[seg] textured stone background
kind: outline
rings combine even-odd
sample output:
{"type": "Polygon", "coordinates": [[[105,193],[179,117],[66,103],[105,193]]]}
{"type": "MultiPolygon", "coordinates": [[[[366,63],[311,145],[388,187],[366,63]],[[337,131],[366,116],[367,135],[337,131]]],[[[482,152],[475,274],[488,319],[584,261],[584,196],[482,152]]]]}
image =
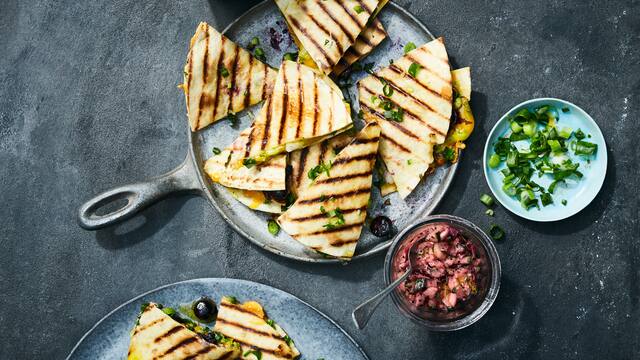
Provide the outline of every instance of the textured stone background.
{"type": "Polygon", "coordinates": [[[0,358],[64,358],[84,332],[112,308],[142,292],[164,284],[197,277],[235,277],[261,282],[293,293],[330,315],[358,340],[372,359],[621,358],[640,358],[640,278],[638,144],[640,105],[640,2],[558,0],[520,2],[502,1],[400,1],[435,33],[445,35],[450,53],[458,63],[473,66],[473,106],[479,123],[454,184],[438,211],[462,216],[486,227],[490,222],[477,198],[488,190],[482,174],[480,155],[488,132],[497,119],[516,103],[532,97],[551,96],[567,99],[585,108],[599,123],[608,142],[609,167],[604,187],[594,202],[577,216],[554,224],[539,224],[517,218],[498,208],[495,220],[507,229],[507,239],[497,245],[503,264],[503,285],[497,303],[477,325],[455,333],[429,333],[400,316],[389,301],[383,304],[365,332],[354,329],[348,316],[353,307],[382,286],[382,256],[346,266],[317,266],[284,260],[256,248],[235,234],[204,199],[188,195],[163,201],[122,226],[96,232],[82,231],[76,224],[76,210],[83,201],[108,188],[157,175],[178,165],[186,152],[184,105],[178,88],[188,41],[198,21],[207,20],[220,29],[251,6],[249,1],[42,1],[3,1],[0,5],[0,335],[0,358]]]}

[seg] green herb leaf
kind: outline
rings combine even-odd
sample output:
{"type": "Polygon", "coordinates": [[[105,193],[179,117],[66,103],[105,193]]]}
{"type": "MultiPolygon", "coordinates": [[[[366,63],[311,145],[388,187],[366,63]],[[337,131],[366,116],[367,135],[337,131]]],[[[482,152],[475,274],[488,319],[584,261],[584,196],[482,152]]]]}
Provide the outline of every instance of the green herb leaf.
{"type": "Polygon", "coordinates": [[[364,10],[361,5],[357,5],[355,6],[354,6],[353,10],[358,14],[362,13],[364,10]]]}
{"type": "Polygon", "coordinates": [[[287,335],[286,334],[283,338],[284,341],[291,347],[294,343],[292,339],[287,335]]]}
{"type": "Polygon", "coordinates": [[[414,62],[409,66],[408,72],[411,76],[415,78],[416,77],[418,72],[421,68],[421,65],[418,64],[414,62]]]}
{"type": "Polygon", "coordinates": [[[252,38],[248,46],[246,47],[250,50],[253,50],[256,46],[260,44],[260,41],[258,37],[253,37],[255,38],[252,38]]]}
{"type": "Polygon", "coordinates": [[[500,226],[493,224],[490,229],[489,231],[489,235],[495,240],[500,240],[504,237],[505,233],[503,229],[500,226]]]}
{"type": "Polygon", "coordinates": [[[275,322],[271,319],[267,319],[266,322],[268,325],[275,329],[276,328],[275,326],[275,322]]]}
{"type": "Polygon", "coordinates": [[[220,71],[219,69],[221,75],[226,78],[227,77],[228,77],[230,73],[229,72],[227,68],[223,65],[222,65],[220,69],[220,71]]]}
{"type": "Polygon", "coordinates": [[[329,177],[330,175],[331,162],[330,161],[327,165],[323,162],[321,162],[321,163],[308,171],[308,178],[312,180],[314,180],[323,172],[325,172],[329,177]]]}
{"type": "Polygon", "coordinates": [[[221,152],[221,150],[219,148],[215,147],[213,147],[212,152],[216,155],[220,154],[221,152]]]}
{"type": "Polygon", "coordinates": [[[269,221],[268,219],[267,225],[269,233],[275,236],[279,233],[280,229],[280,227],[278,223],[274,220],[270,219],[269,221]]]}
{"type": "Polygon", "coordinates": [[[297,61],[298,56],[298,52],[294,52],[290,53],[285,53],[283,56],[283,60],[293,61],[297,61]]]}
{"type": "Polygon", "coordinates": [[[412,42],[408,42],[404,47],[404,54],[406,54],[411,51],[415,49],[416,49],[416,45],[412,42]]]}
{"type": "Polygon", "coordinates": [[[393,94],[393,89],[388,83],[383,86],[383,94],[387,97],[391,97],[393,94]]]}
{"type": "Polygon", "coordinates": [[[259,47],[257,47],[254,52],[254,56],[260,60],[265,61],[266,59],[265,53],[263,49],[259,47]]]}

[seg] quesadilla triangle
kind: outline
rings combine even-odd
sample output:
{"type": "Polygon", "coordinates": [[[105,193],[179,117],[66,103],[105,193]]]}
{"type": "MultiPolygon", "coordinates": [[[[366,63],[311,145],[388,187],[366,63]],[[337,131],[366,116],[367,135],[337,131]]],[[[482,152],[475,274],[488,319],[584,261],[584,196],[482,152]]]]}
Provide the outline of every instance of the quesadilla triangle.
{"type": "Polygon", "coordinates": [[[276,70],[255,58],[246,50],[241,48],[203,21],[198,27],[190,43],[190,48],[184,70],[184,83],[180,86],[184,89],[188,118],[192,131],[197,131],[229,115],[234,114],[265,99],[271,92],[276,76],[276,70]]]}
{"type": "Polygon", "coordinates": [[[275,0],[284,16],[293,35],[300,43],[321,71],[326,74],[330,74],[333,69],[348,48],[354,44],[358,36],[365,28],[378,5],[379,0],[275,0]]]}
{"type": "Polygon", "coordinates": [[[251,164],[247,163],[246,166],[234,166],[245,158],[253,128],[253,126],[242,131],[237,139],[227,148],[209,158],[205,163],[204,169],[211,180],[229,188],[258,191],[269,191],[284,190],[286,187],[286,155],[278,155],[261,164],[251,164]]]}
{"type": "Polygon", "coordinates": [[[380,128],[376,122],[371,122],[360,131],[348,146],[341,151],[330,164],[330,168],[321,174],[300,193],[295,203],[277,219],[282,229],[302,244],[318,252],[337,258],[350,259],[353,255],[365,220],[371,192],[373,170],[380,137],[380,128]]]}
{"type": "Polygon", "coordinates": [[[256,118],[248,134],[248,139],[242,160],[232,162],[237,166],[259,164],[283,152],[289,152],[306,147],[349,129],[353,124],[349,110],[343,101],[341,92],[322,79],[323,75],[319,75],[312,68],[290,61],[283,61],[277,77],[272,94],[256,118]]]}
{"type": "Polygon", "coordinates": [[[364,114],[365,121],[378,121],[381,128],[380,154],[393,178],[399,193],[405,199],[418,184],[433,160],[433,146],[444,142],[449,126],[452,109],[452,83],[450,66],[443,39],[439,38],[411,51],[388,66],[359,81],[358,86],[360,106],[364,114]]]}
{"type": "Polygon", "coordinates": [[[218,314],[214,330],[240,344],[242,351],[242,356],[238,359],[257,360],[268,360],[295,359],[301,356],[293,341],[281,327],[267,317],[261,305],[253,300],[241,304],[233,297],[223,297],[220,303],[218,314]]]}
{"type": "Polygon", "coordinates": [[[144,308],[135,327],[132,332],[128,355],[128,360],[143,360],[156,359],[179,360],[186,359],[212,360],[223,359],[228,360],[240,358],[241,354],[239,344],[228,341],[223,344],[216,344],[206,341],[205,338],[214,339],[213,333],[201,326],[195,326],[189,321],[189,325],[200,330],[202,334],[196,333],[183,324],[175,320],[161,309],[159,305],[151,303],[144,308]]]}
{"type": "Polygon", "coordinates": [[[352,135],[345,133],[344,133],[303,149],[292,152],[289,157],[289,163],[291,166],[291,175],[288,179],[288,188],[295,197],[298,197],[301,192],[318,176],[324,171],[328,171],[331,163],[338,153],[352,141],[352,135]]]}

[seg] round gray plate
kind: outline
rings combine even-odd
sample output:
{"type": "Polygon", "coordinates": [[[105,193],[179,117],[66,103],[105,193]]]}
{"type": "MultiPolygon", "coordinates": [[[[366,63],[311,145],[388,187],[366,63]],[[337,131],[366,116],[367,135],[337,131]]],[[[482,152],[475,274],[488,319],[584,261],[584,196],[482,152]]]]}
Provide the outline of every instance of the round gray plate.
{"type": "MultiPolygon", "coordinates": [[[[308,249],[282,232],[274,238],[267,230],[267,221],[272,215],[251,210],[233,198],[225,188],[210,181],[202,169],[203,161],[210,157],[213,147],[224,148],[236,138],[240,130],[249,127],[253,121],[250,113],[256,113],[261,104],[238,115],[240,121],[236,129],[231,128],[228,121],[221,121],[197,133],[190,133],[191,154],[194,161],[206,196],[230,225],[239,233],[254,243],[274,253],[293,259],[312,262],[336,262],[308,249]]],[[[265,1],[255,6],[223,30],[227,37],[242,46],[247,45],[254,36],[260,38],[262,47],[265,51],[268,62],[274,67],[278,67],[284,53],[297,51],[295,44],[291,43],[287,34],[284,19],[273,1],[265,1]],[[269,35],[272,31],[284,38],[278,50],[269,45],[269,35]]],[[[457,169],[457,164],[448,167],[440,168],[424,180],[407,199],[403,200],[395,193],[389,196],[391,204],[385,207],[377,189],[372,192],[372,202],[370,216],[384,215],[393,220],[396,228],[401,229],[418,218],[432,213],[446,192],[457,169]]],[[[379,16],[389,35],[362,63],[374,62],[376,68],[388,65],[390,60],[403,56],[403,46],[410,41],[419,46],[435,38],[428,29],[409,13],[391,1],[381,12],[379,16]]],[[[366,226],[359,241],[354,259],[367,257],[387,249],[391,241],[383,241],[372,235],[366,226]]],[[[355,75],[350,93],[353,105],[358,110],[355,82],[365,74],[355,75]]]]}
{"type": "Polygon", "coordinates": [[[236,296],[240,301],[255,300],[262,304],[269,317],[275,320],[294,340],[304,359],[317,359],[348,360],[369,359],[366,355],[350,336],[332,320],[308,304],[288,293],[268,286],[244,280],[216,278],[207,278],[180,282],[164,286],[141,295],[118,307],[107,315],[85,334],[68,356],[66,360],[85,359],[125,359],[128,351],[130,333],[141,305],[146,302],[154,302],[176,307],[181,304],[189,303],[203,296],[208,296],[217,301],[224,295],[236,296]]]}

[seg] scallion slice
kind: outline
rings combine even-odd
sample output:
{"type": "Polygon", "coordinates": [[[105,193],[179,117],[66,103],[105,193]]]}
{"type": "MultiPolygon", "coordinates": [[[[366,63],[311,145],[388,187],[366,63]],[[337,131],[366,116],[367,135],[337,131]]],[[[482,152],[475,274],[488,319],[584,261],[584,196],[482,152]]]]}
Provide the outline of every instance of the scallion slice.
{"type": "Polygon", "coordinates": [[[488,163],[489,167],[493,168],[497,168],[500,164],[501,160],[499,156],[495,153],[491,155],[491,156],[488,163]]]}
{"type": "Polygon", "coordinates": [[[504,237],[505,233],[503,229],[500,226],[493,224],[490,229],[489,231],[489,235],[495,240],[500,240],[504,237]]]}
{"type": "Polygon", "coordinates": [[[278,223],[274,220],[270,219],[269,221],[268,219],[267,225],[269,233],[275,236],[279,233],[280,229],[280,227],[278,223]]]}
{"type": "Polygon", "coordinates": [[[575,154],[578,155],[594,155],[597,151],[597,144],[585,141],[578,141],[574,143],[575,145],[573,148],[575,154]]]}
{"type": "Polygon", "coordinates": [[[494,203],[494,202],[493,198],[489,195],[485,193],[481,195],[480,200],[485,206],[489,207],[493,205],[494,203]]]}

